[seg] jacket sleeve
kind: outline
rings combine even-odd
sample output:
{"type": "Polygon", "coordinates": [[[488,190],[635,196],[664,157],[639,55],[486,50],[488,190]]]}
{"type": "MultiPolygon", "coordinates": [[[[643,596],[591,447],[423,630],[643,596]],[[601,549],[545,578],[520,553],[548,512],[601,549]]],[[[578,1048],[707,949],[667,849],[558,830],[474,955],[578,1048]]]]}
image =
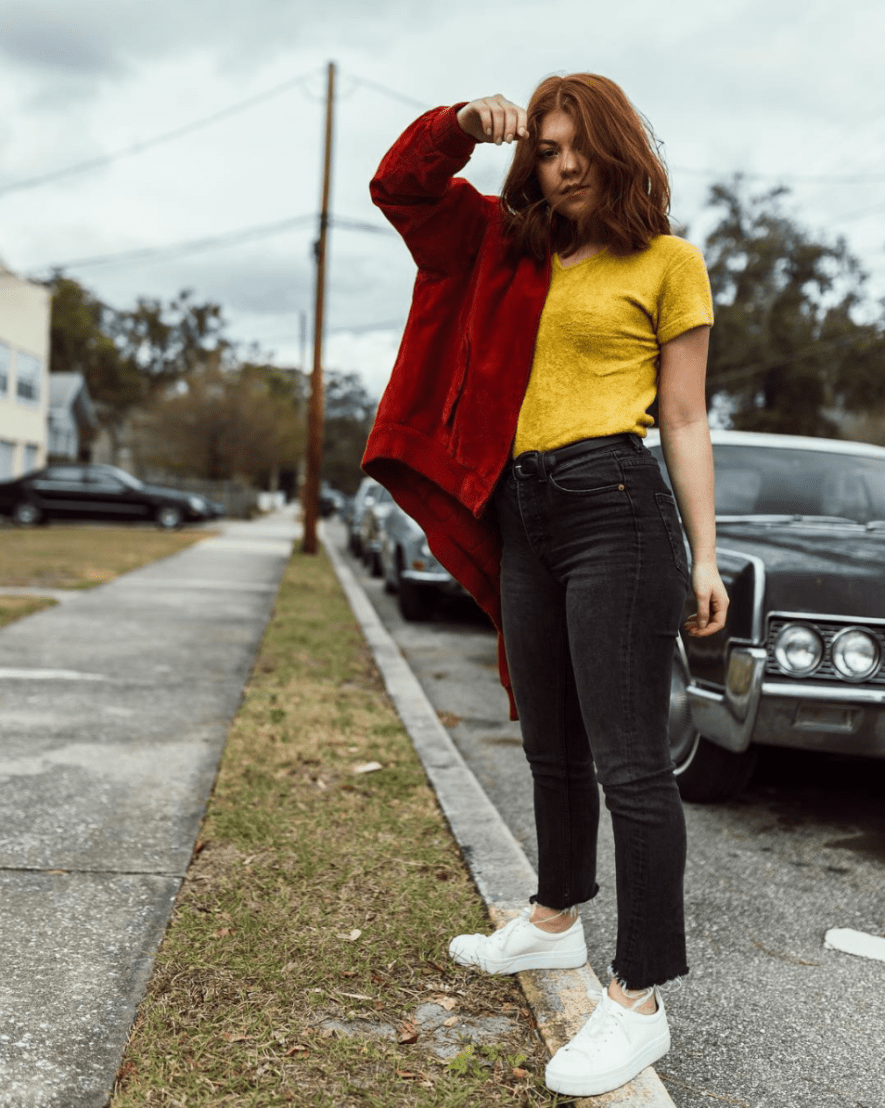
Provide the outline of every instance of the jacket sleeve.
{"type": "Polygon", "coordinates": [[[454,176],[468,162],[476,142],[461,130],[456,117],[462,103],[451,107],[434,109],[424,114],[407,129],[385,156],[370,186],[371,198],[402,236],[420,270],[448,276],[470,267],[478,253],[490,215],[497,202],[492,198],[482,196],[468,181],[454,176]]]}

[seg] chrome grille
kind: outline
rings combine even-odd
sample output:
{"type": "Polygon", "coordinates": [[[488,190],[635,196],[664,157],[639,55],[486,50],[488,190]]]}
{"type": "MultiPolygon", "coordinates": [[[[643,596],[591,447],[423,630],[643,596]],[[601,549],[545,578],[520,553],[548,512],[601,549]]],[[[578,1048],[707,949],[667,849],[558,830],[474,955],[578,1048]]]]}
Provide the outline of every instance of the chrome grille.
{"type": "Polygon", "coordinates": [[[885,687],[885,621],[868,621],[847,618],[835,619],[813,615],[792,615],[770,614],[768,621],[768,632],[766,642],[767,655],[765,673],[771,676],[793,681],[831,682],[860,687],[885,687]],[[802,623],[814,627],[822,636],[825,646],[824,658],[820,665],[812,674],[802,677],[786,674],[777,663],[774,654],[774,643],[782,627],[793,623],[802,623]],[[879,643],[880,653],[879,669],[869,678],[862,682],[848,681],[840,675],[833,665],[831,657],[831,644],[834,637],[847,627],[858,627],[870,633],[879,643]]]}

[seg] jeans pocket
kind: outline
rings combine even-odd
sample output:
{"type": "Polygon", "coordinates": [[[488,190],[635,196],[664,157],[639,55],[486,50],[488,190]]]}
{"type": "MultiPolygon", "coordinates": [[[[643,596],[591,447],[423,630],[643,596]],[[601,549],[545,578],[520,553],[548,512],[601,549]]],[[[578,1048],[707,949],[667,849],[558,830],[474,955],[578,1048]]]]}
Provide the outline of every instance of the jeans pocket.
{"type": "Polygon", "coordinates": [[[675,499],[669,492],[655,492],[655,499],[664,528],[668,538],[676,566],[686,580],[689,581],[689,575],[685,541],[678,516],[675,499]]]}
{"type": "Polygon", "coordinates": [[[589,453],[556,465],[555,469],[549,474],[549,480],[552,486],[562,492],[568,493],[597,494],[625,491],[624,475],[616,457],[612,454],[601,455],[589,453]]]}

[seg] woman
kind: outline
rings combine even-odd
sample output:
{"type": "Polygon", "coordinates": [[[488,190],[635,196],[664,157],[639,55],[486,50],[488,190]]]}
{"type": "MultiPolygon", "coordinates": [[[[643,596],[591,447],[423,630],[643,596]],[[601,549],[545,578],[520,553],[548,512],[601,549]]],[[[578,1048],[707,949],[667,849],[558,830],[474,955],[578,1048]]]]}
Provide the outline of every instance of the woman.
{"type": "Polygon", "coordinates": [[[698,611],[684,624],[689,635],[709,635],[723,627],[728,600],[715,563],[712,453],[706,417],[704,378],[712,308],[704,263],[695,248],[668,233],[668,184],[652,138],[618,85],[601,76],[582,74],[543,81],[525,111],[499,95],[427,113],[391,148],[372,184],[373,198],[402,234],[418,265],[413,304],[399,356],[367,447],[364,465],[424,527],[434,552],[480,601],[502,631],[501,672],[521,719],[524,747],[533,774],[540,882],[530,910],[491,936],[461,935],[451,941],[453,959],[491,973],[583,965],[587,950],[577,905],[594,897],[599,781],[611,813],[616,847],[618,934],[609,987],[582,1031],[548,1063],[547,1086],[572,1096],[598,1095],[625,1083],[668,1051],[669,1033],[659,987],[687,973],[683,911],[685,823],[669,754],[667,727],[671,664],[687,587],[692,589],[698,611]],[[479,142],[518,143],[500,200],[482,196],[455,174],[479,142]],[[642,439],[652,420],[646,410],[657,399],[665,458],[692,553],[689,575],[676,505],[642,439]]]}

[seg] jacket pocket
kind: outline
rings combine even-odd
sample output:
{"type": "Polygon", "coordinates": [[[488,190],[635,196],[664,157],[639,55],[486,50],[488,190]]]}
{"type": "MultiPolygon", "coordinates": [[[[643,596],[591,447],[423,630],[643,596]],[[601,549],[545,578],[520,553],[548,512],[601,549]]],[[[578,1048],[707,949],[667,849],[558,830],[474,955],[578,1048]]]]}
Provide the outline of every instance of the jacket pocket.
{"type": "Polygon", "coordinates": [[[452,420],[464,386],[469,358],[470,350],[470,343],[469,336],[465,330],[461,345],[461,355],[443,407],[442,420],[444,425],[449,424],[452,420]]]}

